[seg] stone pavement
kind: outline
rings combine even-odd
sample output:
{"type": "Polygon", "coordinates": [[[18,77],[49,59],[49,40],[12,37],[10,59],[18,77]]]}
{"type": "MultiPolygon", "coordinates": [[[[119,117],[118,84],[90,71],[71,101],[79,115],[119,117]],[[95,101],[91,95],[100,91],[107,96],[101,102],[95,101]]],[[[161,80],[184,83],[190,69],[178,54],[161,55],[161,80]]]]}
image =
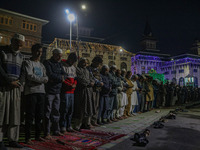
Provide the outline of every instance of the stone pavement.
{"type": "MultiPolygon", "coordinates": [[[[154,109],[154,110],[144,113],[136,115],[137,116],[130,117],[126,119],[118,121],[119,122],[114,122],[110,124],[106,124],[106,125],[94,128],[93,129],[93,130],[97,130],[111,132],[125,134],[127,134],[127,136],[125,136],[117,140],[110,143],[104,145],[100,147],[97,148],[100,150],[102,150],[110,148],[123,141],[133,135],[134,135],[135,132],[139,132],[150,126],[154,122],[158,120],[163,116],[166,116],[169,112],[169,111],[173,109],[154,109]],[[162,110],[158,113],[156,113],[156,110],[162,110]]],[[[13,148],[8,148],[8,150],[33,150],[29,148],[18,149],[14,148],[13,148]]]]}
{"type": "Polygon", "coordinates": [[[112,147],[126,139],[135,134],[133,133],[139,132],[143,130],[148,127],[156,121],[157,121],[162,117],[167,115],[172,109],[154,109],[154,110],[144,113],[136,115],[137,116],[130,117],[126,119],[118,121],[119,122],[114,122],[110,124],[106,124],[106,125],[94,128],[94,130],[99,130],[103,131],[119,133],[123,134],[127,134],[128,135],[117,140],[97,148],[100,150],[108,149],[112,147]],[[162,110],[158,113],[156,113],[157,110],[162,110]]]}

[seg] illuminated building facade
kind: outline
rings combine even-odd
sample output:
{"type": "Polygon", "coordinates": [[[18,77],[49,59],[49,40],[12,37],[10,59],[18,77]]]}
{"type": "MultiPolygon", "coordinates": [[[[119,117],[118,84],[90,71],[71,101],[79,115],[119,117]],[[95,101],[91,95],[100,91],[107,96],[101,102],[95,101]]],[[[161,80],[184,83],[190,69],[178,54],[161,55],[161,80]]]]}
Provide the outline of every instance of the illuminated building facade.
{"type": "MultiPolygon", "coordinates": [[[[132,53],[127,51],[123,48],[120,46],[104,44],[99,43],[89,42],[80,41],[78,42],[74,40],[72,40],[72,48],[71,52],[77,52],[79,57],[84,57],[88,59],[91,63],[92,59],[96,56],[98,56],[102,57],[103,61],[103,64],[106,64],[110,66],[115,65],[116,65],[118,69],[125,69],[128,71],[132,70],[131,69],[131,58],[135,55],[132,53]]],[[[52,50],[55,48],[61,48],[63,51],[63,59],[67,59],[68,56],[70,52],[70,45],[69,47],[70,41],[67,39],[55,38],[53,42],[48,46],[46,53],[46,57],[47,59],[51,57],[52,55],[52,50]]]]}
{"type": "Polygon", "coordinates": [[[182,86],[187,85],[195,86],[196,87],[200,87],[200,57],[198,51],[200,48],[198,43],[199,41],[195,40],[196,44],[193,44],[194,47],[192,48],[193,52],[195,50],[196,53],[192,54],[184,54],[172,57],[170,55],[161,53],[159,52],[161,51],[156,49],[156,39],[153,37],[151,29],[147,21],[144,33],[143,38],[141,41],[142,50],[135,55],[132,59],[132,64],[131,69],[133,74],[147,74],[149,70],[154,69],[157,73],[166,75],[165,76],[165,78],[171,82],[173,82],[182,86]]]}

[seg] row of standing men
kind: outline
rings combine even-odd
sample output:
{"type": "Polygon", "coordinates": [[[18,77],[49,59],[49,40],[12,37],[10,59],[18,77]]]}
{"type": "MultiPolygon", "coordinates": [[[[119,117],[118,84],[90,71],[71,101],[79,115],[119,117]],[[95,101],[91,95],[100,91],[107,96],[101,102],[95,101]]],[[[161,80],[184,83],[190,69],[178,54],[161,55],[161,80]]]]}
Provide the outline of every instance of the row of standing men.
{"type": "Polygon", "coordinates": [[[93,126],[97,126],[126,118],[142,112],[150,110],[154,107],[164,106],[166,101],[173,105],[170,98],[166,97],[168,91],[162,83],[160,84],[147,75],[132,75],[131,71],[120,70],[113,66],[109,68],[107,65],[103,65],[103,60],[99,57],[95,57],[90,65],[87,59],[81,57],[76,68],[75,65],[77,58],[76,53],[71,53],[67,60],[60,61],[62,56],[62,50],[57,48],[53,50],[53,56],[42,64],[40,60],[42,53],[42,45],[36,44],[32,46],[32,56],[29,60],[23,61],[23,56],[20,52],[20,48],[23,46],[24,36],[19,34],[15,34],[11,41],[11,45],[0,48],[0,74],[1,78],[0,91],[0,107],[2,108],[0,112],[0,128],[1,132],[0,137],[0,146],[4,147],[2,140],[3,138],[3,133],[8,135],[9,145],[14,147],[23,148],[17,142],[19,137],[21,90],[24,86],[25,104],[25,135],[26,143],[32,144],[30,133],[33,120],[35,120],[35,140],[44,140],[41,138],[42,124],[44,124],[44,130],[45,138],[50,139],[52,135],[62,135],[66,132],[80,131],[81,128],[89,129],[93,126]],[[72,115],[75,120],[74,129],[71,123],[72,115]]]}

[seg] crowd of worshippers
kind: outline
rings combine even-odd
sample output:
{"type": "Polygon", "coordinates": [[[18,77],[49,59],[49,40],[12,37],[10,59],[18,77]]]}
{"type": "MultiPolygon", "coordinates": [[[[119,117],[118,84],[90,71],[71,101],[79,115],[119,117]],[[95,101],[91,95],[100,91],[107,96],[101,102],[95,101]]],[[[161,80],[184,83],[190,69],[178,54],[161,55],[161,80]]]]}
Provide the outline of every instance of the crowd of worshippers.
{"type": "Polygon", "coordinates": [[[168,83],[164,84],[155,80],[148,75],[132,75],[132,71],[120,70],[114,65],[110,67],[104,65],[101,57],[95,56],[91,63],[85,58],[78,59],[75,53],[70,53],[67,60],[62,60],[62,50],[58,48],[53,49],[51,58],[41,63],[40,58],[42,54],[42,44],[34,44],[31,49],[32,57],[28,60],[23,61],[23,56],[20,51],[25,40],[24,36],[20,34],[15,34],[11,41],[11,45],[0,47],[0,76],[1,80],[0,85],[0,147],[6,149],[3,143],[3,135],[7,136],[10,146],[19,148],[23,148],[18,142],[19,137],[20,115],[21,110],[25,109],[25,142],[32,145],[31,136],[31,126],[35,121],[35,140],[42,141],[41,132],[43,131],[46,139],[52,139],[51,135],[60,136],[68,132],[80,132],[80,129],[90,129],[92,127],[114,122],[160,107],[169,106],[185,103],[189,101],[195,101],[200,100],[200,90],[197,88],[190,88],[177,86],[172,83],[168,83]],[[23,92],[25,103],[21,104],[21,92],[23,92]],[[72,126],[72,119],[75,120],[72,126]]]}

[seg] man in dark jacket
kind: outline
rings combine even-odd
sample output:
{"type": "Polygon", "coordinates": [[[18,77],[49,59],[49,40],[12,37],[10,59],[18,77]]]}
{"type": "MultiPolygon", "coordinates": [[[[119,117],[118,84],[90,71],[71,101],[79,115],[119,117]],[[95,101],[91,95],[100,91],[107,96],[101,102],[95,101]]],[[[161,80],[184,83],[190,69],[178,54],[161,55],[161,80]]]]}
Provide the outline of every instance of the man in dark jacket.
{"type": "Polygon", "coordinates": [[[109,94],[111,90],[112,86],[109,78],[109,67],[107,65],[103,65],[101,72],[101,76],[103,84],[102,91],[101,89],[100,95],[99,110],[98,119],[97,123],[101,125],[107,122],[104,120],[107,118],[107,114],[109,107],[109,94]]]}
{"type": "Polygon", "coordinates": [[[54,136],[55,135],[62,135],[60,132],[59,124],[60,112],[59,114],[60,104],[60,95],[62,84],[65,80],[66,79],[66,75],[64,71],[61,63],[60,60],[62,56],[62,50],[57,48],[53,50],[53,55],[50,59],[45,61],[44,64],[44,65],[46,68],[46,72],[49,79],[47,83],[45,88],[46,92],[45,109],[45,135],[47,139],[51,139],[50,132],[50,121],[52,121],[52,127],[54,136]]]}
{"type": "Polygon", "coordinates": [[[101,87],[103,86],[103,83],[101,78],[99,69],[102,65],[103,60],[102,59],[101,57],[96,56],[92,61],[91,67],[90,65],[88,68],[88,69],[95,82],[94,86],[93,87],[92,101],[93,109],[93,114],[91,120],[91,124],[94,126],[98,126],[97,121],[99,109],[99,103],[101,87]]]}
{"type": "Polygon", "coordinates": [[[117,116],[115,116],[118,104],[117,101],[117,89],[120,85],[122,83],[118,82],[117,77],[115,73],[116,73],[116,69],[117,69],[115,65],[112,66],[111,66],[110,70],[109,77],[111,81],[112,87],[112,89],[109,95],[110,99],[110,104],[109,102],[110,107],[108,113],[108,122],[110,122],[110,120],[113,121],[117,121],[115,117],[117,116]]]}

